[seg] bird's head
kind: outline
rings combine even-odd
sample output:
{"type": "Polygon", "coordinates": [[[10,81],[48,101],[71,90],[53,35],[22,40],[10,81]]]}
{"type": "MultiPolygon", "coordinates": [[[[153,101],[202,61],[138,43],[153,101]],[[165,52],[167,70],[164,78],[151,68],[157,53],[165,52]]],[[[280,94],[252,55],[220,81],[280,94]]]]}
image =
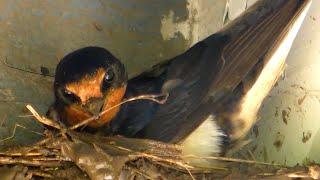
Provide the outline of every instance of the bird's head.
{"type": "Polygon", "coordinates": [[[107,109],[111,109],[88,124],[91,127],[100,127],[115,117],[118,112],[120,107],[110,108],[122,101],[126,90],[127,80],[127,76],[124,65],[106,49],[98,47],[86,47],[72,52],[64,57],[59,63],[56,69],[54,88],[56,103],[58,102],[62,108],[61,119],[65,121],[70,125],[76,124],[93,116],[97,116],[101,112],[107,109]]]}

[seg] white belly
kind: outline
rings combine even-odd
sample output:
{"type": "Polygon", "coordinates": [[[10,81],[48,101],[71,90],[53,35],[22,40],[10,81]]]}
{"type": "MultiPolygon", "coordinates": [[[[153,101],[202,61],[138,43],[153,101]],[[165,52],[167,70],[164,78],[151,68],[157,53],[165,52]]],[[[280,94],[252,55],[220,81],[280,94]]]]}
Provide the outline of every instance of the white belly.
{"type": "MultiPolygon", "coordinates": [[[[213,115],[210,115],[189,137],[185,139],[181,145],[182,145],[182,152],[183,156],[193,155],[195,156],[202,157],[206,157],[219,154],[220,153],[222,149],[221,147],[223,142],[224,134],[220,129],[218,125],[217,125],[213,115]]],[[[191,158],[186,158],[186,160],[194,164],[203,163],[204,160],[198,160],[191,158]]]]}

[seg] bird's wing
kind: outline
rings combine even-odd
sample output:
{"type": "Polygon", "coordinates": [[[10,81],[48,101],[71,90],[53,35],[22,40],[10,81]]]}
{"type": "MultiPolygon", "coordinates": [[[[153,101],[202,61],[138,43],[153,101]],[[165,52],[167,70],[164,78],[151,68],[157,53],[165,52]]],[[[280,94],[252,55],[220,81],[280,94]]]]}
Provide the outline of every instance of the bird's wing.
{"type": "MultiPolygon", "coordinates": [[[[154,102],[142,100],[135,101],[122,105],[121,110],[117,118],[110,123],[112,131],[116,134],[121,134],[130,137],[135,136],[139,132],[138,136],[142,136],[140,130],[144,128],[152,121],[155,121],[154,117],[157,115],[163,114],[161,110],[165,110],[168,108],[171,110],[169,114],[176,114],[178,117],[189,111],[194,107],[193,104],[200,104],[202,98],[208,93],[204,89],[210,90],[207,84],[211,82],[213,76],[206,77],[208,73],[203,73],[203,77],[199,77],[199,72],[206,69],[215,74],[222,67],[215,63],[219,61],[210,61],[210,64],[200,60],[204,54],[203,53],[206,48],[205,43],[199,43],[185,53],[173,59],[157,65],[150,70],[130,80],[127,87],[126,98],[134,97],[145,94],[158,94],[164,91],[170,91],[170,95],[165,105],[160,105],[154,102]],[[176,89],[171,92],[170,89],[176,89]],[[183,109],[179,108],[183,105],[183,109]],[[189,59],[186,62],[185,59],[189,59]]],[[[225,41],[224,37],[217,36],[217,48],[221,41],[225,41]]],[[[220,49],[215,49],[216,53],[220,53],[220,49]]],[[[171,125],[175,125],[173,123],[169,122],[171,125]]]]}
{"type": "Polygon", "coordinates": [[[172,88],[169,88],[169,96],[166,103],[159,106],[155,115],[152,120],[143,130],[139,132],[138,136],[146,138],[155,139],[163,141],[170,141],[176,134],[179,131],[186,125],[186,117],[200,105],[209,92],[211,84],[223,65],[216,57],[219,57],[222,50],[221,48],[223,44],[227,42],[227,38],[219,35],[214,35],[211,37],[215,39],[211,47],[204,41],[200,42],[194,46],[185,53],[173,59],[168,67],[166,74],[166,80],[163,85],[164,86],[171,81],[179,81],[178,85],[172,88]]]}
{"type": "Polygon", "coordinates": [[[160,105],[155,116],[139,134],[138,136],[164,141],[177,142],[189,135],[192,131],[198,127],[214,109],[211,105],[217,104],[222,97],[231,93],[241,82],[252,69],[265,55],[270,49],[274,47],[285,33],[290,22],[294,20],[301,9],[307,1],[295,0],[290,1],[284,0],[264,0],[259,2],[217,34],[211,36],[200,42],[183,54],[173,59],[167,70],[167,80],[178,79],[182,82],[178,86],[171,90],[168,101],[164,105],[160,105]]]}
{"type": "MultiPolygon", "coordinates": [[[[148,124],[154,115],[159,105],[153,101],[145,100],[136,100],[138,101],[133,101],[122,105],[121,109],[116,118],[116,119],[112,120],[110,124],[111,130],[114,134],[120,134],[129,137],[135,136],[134,135],[148,124]]],[[[142,74],[134,78],[129,80],[128,83],[127,90],[125,95],[125,99],[127,99],[143,95],[156,94],[160,93],[163,82],[163,73],[159,74],[155,72],[158,71],[159,67],[154,67],[150,72],[142,74]]],[[[159,69],[161,70],[165,70],[165,65],[159,69]]]]}

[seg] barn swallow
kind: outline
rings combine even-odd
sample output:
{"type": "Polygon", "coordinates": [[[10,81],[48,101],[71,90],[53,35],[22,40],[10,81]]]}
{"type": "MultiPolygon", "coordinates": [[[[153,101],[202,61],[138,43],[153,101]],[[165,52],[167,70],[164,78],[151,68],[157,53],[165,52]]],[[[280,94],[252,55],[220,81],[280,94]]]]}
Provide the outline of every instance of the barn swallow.
{"type": "MultiPolygon", "coordinates": [[[[123,64],[105,49],[96,47],[88,47],[73,52],[64,57],[57,66],[54,83],[54,88],[55,102],[52,108],[54,108],[55,112],[58,116],[53,118],[63,121],[68,125],[73,125],[93,116],[100,112],[121,102],[126,91],[127,79],[127,75],[123,64]]],[[[102,126],[116,116],[120,108],[116,107],[101,116],[98,120],[90,122],[88,126],[93,128],[97,128],[102,126]]],[[[52,111],[50,111],[51,115],[52,117],[52,111]]]]}
{"type": "Polygon", "coordinates": [[[230,143],[245,136],[255,122],[256,116],[262,102],[278,79],[285,65],[285,59],[310,4],[310,0],[264,0],[258,2],[239,17],[221,30],[196,44],[184,53],[162,63],[156,65],[149,70],[127,81],[127,73],[122,63],[106,49],[98,47],[88,47],[77,50],[64,57],[57,66],[54,85],[55,102],[52,108],[57,115],[56,119],[63,121],[72,126],[118,103],[125,99],[143,94],[155,94],[164,93],[169,94],[166,103],[162,104],[144,100],[130,102],[112,110],[87,125],[93,128],[105,126],[111,134],[131,137],[152,139],[172,143],[182,143],[185,147],[190,146],[200,149],[199,143],[210,142],[210,152],[219,153],[224,152],[224,143],[230,143]]]}

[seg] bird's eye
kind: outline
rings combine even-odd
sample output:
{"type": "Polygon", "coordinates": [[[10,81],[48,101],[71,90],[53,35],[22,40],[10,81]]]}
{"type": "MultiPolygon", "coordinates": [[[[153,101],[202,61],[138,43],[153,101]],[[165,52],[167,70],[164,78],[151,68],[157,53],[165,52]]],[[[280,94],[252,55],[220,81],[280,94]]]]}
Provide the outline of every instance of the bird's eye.
{"type": "Polygon", "coordinates": [[[66,100],[71,103],[78,102],[79,100],[79,99],[76,95],[69,91],[65,89],[63,91],[63,95],[66,100]]]}
{"type": "Polygon", "coordinates": [[[72,95],[72,92],[69,91],[65,89],[64,92],[65,95],[67,96],[72,95]]]}
{"type": "Polygon", "coordinates": [[[110,69],[108,70],[107,71],[105,75],[104,80],[106,82],[112,82],[112,81],[114,77],[114,72],[110,69]]]}

